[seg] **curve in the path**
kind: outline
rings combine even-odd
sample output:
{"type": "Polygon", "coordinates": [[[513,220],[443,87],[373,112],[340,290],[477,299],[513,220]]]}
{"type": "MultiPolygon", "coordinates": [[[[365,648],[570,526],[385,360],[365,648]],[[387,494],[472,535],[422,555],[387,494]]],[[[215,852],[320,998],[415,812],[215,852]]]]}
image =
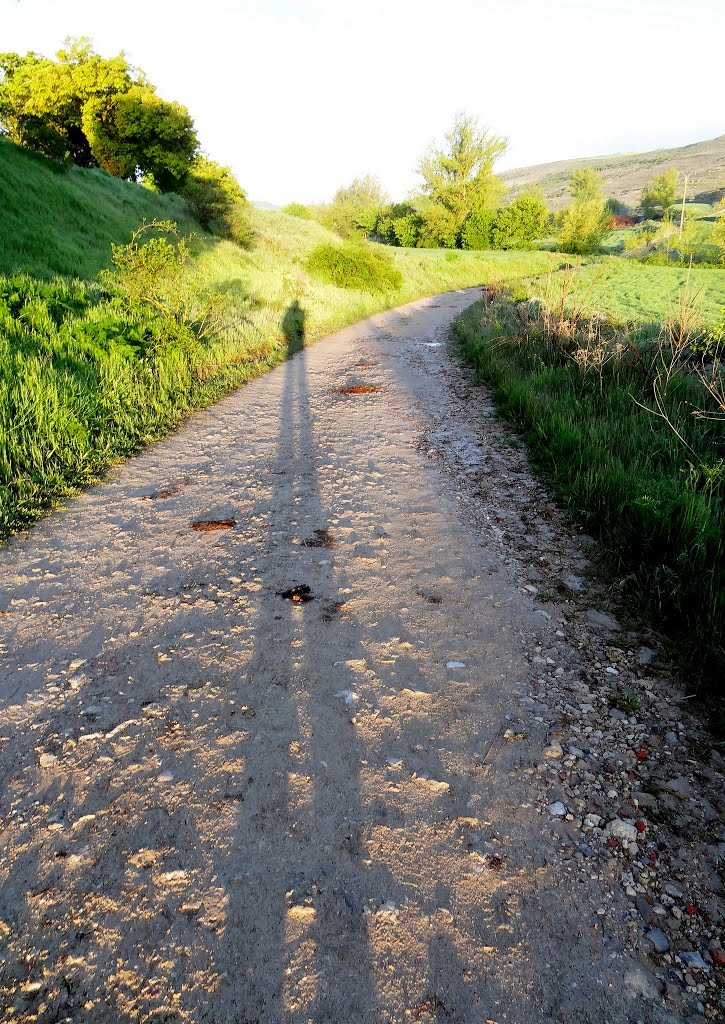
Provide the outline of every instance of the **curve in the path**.
{"type": "MultiPolygon", "coordinates": [[[[0,1004],[15,1020],[241,1024],[411,1022],[611,1022],[635,1020],[622,980],[627,964],[615,937],[597,925],[603,882],[573,893],[567,878],[551,869],[552,840],[540,814],[530,768],[540,759],[540,741],[510,729],[528,673],[529,638],[552,628],[515,581],[495,522],[471,523],[461,503],[486,460],[502,458],[485,448],[486,399],[481,393],[471,423],[449,418],[451,380],[463,374],[446,348],[447,325],[476,295],[469,291],[426,300],[374,317],[318,344],[191,420],[179,434],[149,449],[0,552],[3,579],[1,708],[0,1004]]],[[[516,469],[502,466],[511,486],[529,486],[516,469]]]]}

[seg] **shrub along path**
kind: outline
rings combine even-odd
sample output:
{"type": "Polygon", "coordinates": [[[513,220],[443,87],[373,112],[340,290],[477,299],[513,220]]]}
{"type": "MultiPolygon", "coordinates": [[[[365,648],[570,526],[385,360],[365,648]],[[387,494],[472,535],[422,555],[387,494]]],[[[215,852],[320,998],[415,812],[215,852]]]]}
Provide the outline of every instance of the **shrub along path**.
{"type": "Polygon", "coordinates": [[[468,290],[375,316],[316,345],[191,420],[181,433],[149,449],[2,550],[0,778],[0,1004],[10,1019],[100,1022],[437,1022],[658,1022],[718,1018],[719,929],[715,833],[722,781],[716,761],[692,774],[689,721],[632,636],[588,604],[595,599],[580,577],[587,559],[506,430],[445,346],[450,319],[476,296],[468,290]],[[675,804],[683,836],[671,836],[675,804]]]}

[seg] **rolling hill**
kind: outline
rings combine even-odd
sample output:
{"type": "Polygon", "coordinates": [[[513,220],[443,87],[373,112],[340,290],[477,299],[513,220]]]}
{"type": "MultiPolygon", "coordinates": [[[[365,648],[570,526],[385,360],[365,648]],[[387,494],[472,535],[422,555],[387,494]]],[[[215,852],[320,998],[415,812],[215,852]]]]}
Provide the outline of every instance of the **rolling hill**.
{"type": "Polygon", "coordinates": [[[601,173],[606,195],[618,199],[634,208],[639,202],[641,191],[653,175],[674,165],[691,179],[688,185],[688,199],[710,202],[725,191],[725,134],[714,139],[677,148],[656,150],[638,153],[618,154],[558,161],[505,171],[500,176],[514,196],[531,185],[539,186],[552,210],[559,209],[569,201],[568,179],[573,170],[591,167],[601,173]]]}

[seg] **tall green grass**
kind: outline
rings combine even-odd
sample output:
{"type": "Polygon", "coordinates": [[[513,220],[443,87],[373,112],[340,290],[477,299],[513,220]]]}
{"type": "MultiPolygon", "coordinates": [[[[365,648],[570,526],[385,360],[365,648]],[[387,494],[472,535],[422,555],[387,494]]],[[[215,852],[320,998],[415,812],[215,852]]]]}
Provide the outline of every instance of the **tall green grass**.
{"type": "Polygon", "coordinates": [[[60,164],[0,138],[0,275],[24,272],[43,278],[64,275],[87,279],[93,279],[100,269],[110,265],[110,242],[126,242],[135,228],[145,219],[170,219],[178,221],[184,230],[198,230],[182,200],[172,195],[162,195],[118,179],[101,170],[84,170],[72,164],[60,164]]]}
{"type": "Polygon", "coordinates": [[[683,367],[675,373],[666,392],[665,405],[682,441],[664,420],[641,407],[653,405],[654,352],[639,348],[609,359],[601,369],[583,372],[567,345],[555,344],[542,332],[523,330],[514,306],[503,304],[487,312],[477,303],[456,320],[455,333],[467,358],[490,386],[500,412],[524,432],[532,461],[576,520],[599,539],[625,599],[665,635],[684,645],[694,673],[701,670],[710,681],[722,677],[725,654],[725,427],[721,421],[695,418],[692,409],[709,407],[703,386],[683,367]]]}

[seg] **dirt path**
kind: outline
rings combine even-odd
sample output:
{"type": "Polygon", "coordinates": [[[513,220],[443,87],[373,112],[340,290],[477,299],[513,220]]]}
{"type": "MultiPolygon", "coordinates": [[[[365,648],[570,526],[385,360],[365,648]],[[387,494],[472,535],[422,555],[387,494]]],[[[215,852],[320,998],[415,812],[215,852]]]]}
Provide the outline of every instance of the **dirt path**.
{"type": "Polygon", "coordinates": [[[643,952],[633,957],[631,900],[621,887],[622,862],[572,845],[566,829],[587,827],[550,809],[576,755],[556,750],[557,704],[544,691],[566,681],[587,688],[570,662],[568,605],[537,602],[535,579],[586,565],[577,541],[562,533],[552,505],[478,392],[444,345],[451,317],[475,298],[470,290],[427,300],[372,318],[313,347],[190,421],[181,433],[150,449],[0,552],[4,594],[0,610],[2,733],[0,745],[0,1004],[9,1021],[255,1024],[627,1022],[698,1020],[705,993],[674,1003],[643,952]],[[551,565],[556,530],[570,563],[551,565]],[[296,587],[310,588],[294,601],[280,595],[296,587]]]}

